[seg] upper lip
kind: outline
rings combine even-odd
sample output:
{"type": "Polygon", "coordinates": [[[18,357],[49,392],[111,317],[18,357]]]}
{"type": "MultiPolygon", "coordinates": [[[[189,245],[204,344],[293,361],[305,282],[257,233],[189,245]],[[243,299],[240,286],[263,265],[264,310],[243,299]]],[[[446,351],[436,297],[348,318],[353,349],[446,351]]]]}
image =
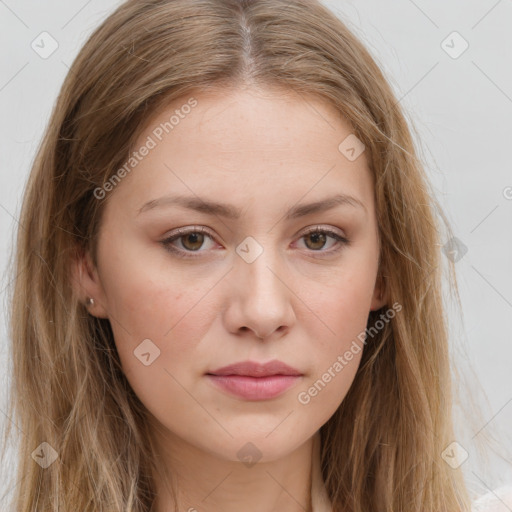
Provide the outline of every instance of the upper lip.
{"type": "Polygon", "coordinates": [[[261,363],[253,361],[247,361],[239,362],[208,372],[211,375],[237,375],[255,377],[263,377],[275,375],[280,375],[299,376],[303,374],[300,371],[278,360],[273,360],[266,363],[261,363]]]}

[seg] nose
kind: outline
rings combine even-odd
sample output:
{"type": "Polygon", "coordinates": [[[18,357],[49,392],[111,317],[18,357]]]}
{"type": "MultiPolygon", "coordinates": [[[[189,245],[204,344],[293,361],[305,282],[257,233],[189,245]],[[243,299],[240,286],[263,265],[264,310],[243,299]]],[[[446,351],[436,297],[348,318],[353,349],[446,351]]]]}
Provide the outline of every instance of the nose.
{"type": "Polygon", "coordinates": [[[237,335],[267,339],[271,337],[280,337],[290,330],[295,320],[293,302],[296,297],[289,275],[274,252],[264,248],[262,253],[250,264],[241,257],[235,257],[234,268],[230,273],[229,284],[226,290],[228,307],[224,311],[224,321],[228,331],[237,335]]]}

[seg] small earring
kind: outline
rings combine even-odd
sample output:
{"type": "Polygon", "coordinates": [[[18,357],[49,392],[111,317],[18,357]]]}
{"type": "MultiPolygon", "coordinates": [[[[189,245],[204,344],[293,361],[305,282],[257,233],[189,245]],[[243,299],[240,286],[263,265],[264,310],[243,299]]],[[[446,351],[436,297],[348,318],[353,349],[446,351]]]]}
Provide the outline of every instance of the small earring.
{"type": "Polygon", "coordinates": [[[94,304],[94,299],[92,297],[88,297],[86,300],[86,306],[93,306],[94,304]]]}

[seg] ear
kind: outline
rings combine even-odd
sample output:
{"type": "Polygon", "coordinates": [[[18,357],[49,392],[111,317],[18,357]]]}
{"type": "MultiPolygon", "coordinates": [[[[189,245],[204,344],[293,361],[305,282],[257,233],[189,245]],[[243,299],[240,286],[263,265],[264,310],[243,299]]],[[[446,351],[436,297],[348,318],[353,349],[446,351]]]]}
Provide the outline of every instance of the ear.
{"type": "Polygon", "coordinates": [[[381,308],[386,305],[388,301],[387,292],[382,274],[380,271],[377,277],[373,294],[372,299],[370,310],[375,311],[381,308]]]}
{"type": "Polygon", "coordinates": [[[105,306],[106,302],[106,296],[97,270],[93,264],[89,251],[79,251],[72,262],[72,284],[77,295],[85,306],[90,314],[99,318],[108,318],[107,310],[105,306]],[[92,298],[95,302],[88,306],[86,302],[87,298],[92,298]]]}

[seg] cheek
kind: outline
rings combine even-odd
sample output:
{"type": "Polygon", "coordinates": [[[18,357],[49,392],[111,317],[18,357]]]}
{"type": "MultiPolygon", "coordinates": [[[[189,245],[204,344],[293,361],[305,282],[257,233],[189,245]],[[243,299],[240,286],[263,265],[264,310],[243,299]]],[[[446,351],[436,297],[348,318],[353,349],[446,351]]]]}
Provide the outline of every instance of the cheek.
{"type": "Polygon", "coordinates": [[[204,295],[202,280],[192,279],[190,275],[180,272],[163,248],[157,248],[142,243],[135,237],[110,236],[103,240],[102,282],[104,283],[108,312],[114,322],[136,337],[154,337],[162,340],[181,324],[180,319],[186,320],[188,310],[193,311],[195,305],[200,307],[201,295],[204,295]]]}
{"type": "MultiPolygon", "coordinates": [[[[306,324],[312,329],[321,328],[323,344],[322,349],[322,354],[328,354],[335,350],[341,349],[362,331],[364,332],[369,314],[375,282],[376,270],[372,266],[370,261],[361,261],[353,265],[348,264],[344,267],[331,273],[328,280],[323,280],[305,288],[301,296],[305,303],[314,314],[309,313],[305,318],[311,318],[306,324]]],[[[313,332],[310,332],[310,338],[313,338],[313,332]]]]}
{"type": "Polygon", "coordinates": [[[368,317],[367,302],[365,295],[358,301],[354,299],[354,295],[346,295],[333,293],[333,301],[325,303],[323,308],[319,310],[323,320],[329,327],[328,336],[323,337],[310,331],[308,336],[311,345],[309,350],[313,371],[311,375],[297,391],[296,398],[299,409],[303,408],[312,417],[323,424],[332,416],[344,399],[353,382],[359,366],[364,347],[364,334],[368,317]]]}
{"type": "Polygon", "coordinates": [[[203,299],[204,291],[193,289],[179,291],[181,285],[171,282],[167,285],[164,281],[152,282],[148,280],[138,280],[132,279],[130,283],[124,282],[122,289],[122,295],[113,308],[114,335],[119,342],[119,349],[123,351],[133,351],[144,339],[150,339],[159,349],[161,353],[160,362],[167,361],[171,367],[176,366],[176,360],[182,361],[188,352],[192,352],[200,341],[206,334],[215,314],[214,308],[208,307],[208,302],[203,299]]]}
{"type": "Polygon", "coordinates": [[[111,258],[103,267],[105,294],[106,292],[108,312],[117,348],[125,374],[135,379],[146,374],[146,368],[136,356],[138,348],[144,342],[151,354],[149,360],[153,360],[153,353],[158,355],[152,364],[151,385],[156,387],[155,376],[155,369],[166,369],[173,373],[192,367],[189,360],[200,342],[204,338],[217,312],[207,291],[214,283],[209,286],[209,281],[204,279],[193,279],[182,272],[173,272],[150,264],[142,265],[139,258],[111,258]]]}
{"type": "Polygon", "coordinates": [[[205,291],[193,288],[182,289],[183,284],[172,281],[140,279],[132,273],[129,282],[125,281],[114,312],[122,321],[111,321],[116,345],[123,371],[134,392],[153,415],[174,430],[185,429],[180,433],[186,436],[190,421],[188,417],[192,414],[199,425],[205,420],[192,397],[197,394],[196,387],[200,371],[204,366],[203,359],[208,357],[208,353],[203,353],[197,348],[206,337],[216,311],[203,298],[205,291]]]}
{"type": "Polygon", "coordinates": [[[316,375],[297,390],[296,397],[297,408],[299,412],[305,413],[308,418],[315,418],[315,421],[322,425],[332,416],[343,401],[354,380],[359,364],[362,352],[361,349],[357,354],[355,350],[350,352],[350,360],[345,359],[344,353],[335,354],[323,365],[319,365],[320,370],[316,375]]]}
{"type": "Polygon", "coordinates": [[[357,372],[364,347],[364,334],[366,329],[374,286],[374,270],[369,261],[360,261],[361,264],[346,266],[347,270],[331,277],[328,287],[325,282],[309,288],[309,293],[302,296],[311,311],[305,309],[302,324],[308,332],[308,338],[313,345],[310,351],[315,372],[299,391],[297,395],[297,402],[312,414],[326,422],[343,400],[349,389],[357,372]]]}

